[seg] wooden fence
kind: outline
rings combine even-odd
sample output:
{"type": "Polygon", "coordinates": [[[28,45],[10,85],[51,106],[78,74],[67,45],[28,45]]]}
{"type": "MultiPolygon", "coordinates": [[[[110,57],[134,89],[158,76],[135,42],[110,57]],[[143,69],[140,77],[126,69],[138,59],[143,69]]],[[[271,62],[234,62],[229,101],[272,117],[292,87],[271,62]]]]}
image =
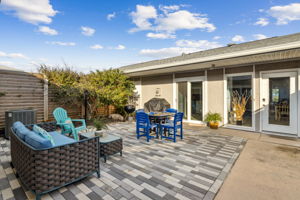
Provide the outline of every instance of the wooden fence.
{"type": "Polygon", "coordinates": [[[1,95],[0,100],[0,129],[3,129],[5,125],[5,111],[11,110],[22,109],[35,109],[37,112],[37,119],[39,122],[44,120],[44,86],[43,80],[39,79],[33,75],[28,73],[17,71],[0,70],[0,91],[1,95]]]}
{"type": "MultiPolygon", "coordinates": [[[[35,109],[37,113],[37,122],[48,121],[53,121],[53,110],[57,107],[62,107],[67,110],[68,114],[71,118],[84,118],[84,109],[83,105],[62,106],[56,101],[55,92],[56,87],[49,86],[47,81],[39,74],[33,74],[20,71],[0,70],[0,132],[4,131],[5,123],[5,111],[21,109],[35,109]]],[[[114,106],[107,106],[98,108],[101,116],[108,116],[116,111],[114,106]]]]}
{"type": "Polygon", "coordinates": [[[20,71],[4,70],[0,70],[0,131],[3,132],[5,125],[5,111],[21,109],[35,109],[37,113],[37,122],[48,121],[53,120],[53,116],[52,113],[55,108],[60,106],[65,108],[70,116],[74,118],[82,117],[82,107],[81,105],[69,107],[62,106],[57,103],[54,98],[54,91],[50,89],[48,91],[48,83],[38,74],[33,74],[20,71]]]}

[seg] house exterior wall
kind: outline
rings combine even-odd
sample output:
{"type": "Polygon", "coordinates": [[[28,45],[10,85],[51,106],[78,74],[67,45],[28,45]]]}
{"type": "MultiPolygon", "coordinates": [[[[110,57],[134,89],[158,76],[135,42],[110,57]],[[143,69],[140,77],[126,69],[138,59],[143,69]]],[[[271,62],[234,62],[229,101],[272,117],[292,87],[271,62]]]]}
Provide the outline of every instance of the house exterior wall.
{"type": "MultiPolygon", "coordinates": [[[[293,71],[298,73],[297,83],[298,99],[300,98],[300,83],[299,79],[300,75],[300,59],[295,61],[288,61],[273,63],[257,64],[235,67],[227,67],[216,69],[212,69],[193,71],[182,71],[159,76],[155,75],[152,77],[141,77],[141,94],[142,92],[141,105],[143,106],[145,102],[155,97],[155,92],[156,88],[161,88],[161,96],[158,98],[165,98],[170,103],[172,107],[176,107],[176,79],[184,80],[185,78],[188,80],[199,77],[205,77],[204,81],[205,83],[207,92],[202,94],[204,99],[205,99],[206,103],[204,110],[206,112],[210,111],[219,113],[225,118],[227,110],[226,107],[226,76],[229,75],[248,74],[252,74],[253,106],[253,126],[250,130],[257,131],[261,131],[261,121],[260,117],[262,109],[260,103],[261,72],[265,72],[277,70],[293,71]]],[[[298,111],[298,121],[300,121],[300,111],[298,111]]],[[[298,124],[298,135],[300,136],[299,132],[300,128],[300,123],[298,124]]],[[[300,110],[300,105],[298,102],[298,110],[300,110]]]]}
{"type": "Polygon", "coordinates": [[[148,101],[153,98],[165,98],[170,104],[172,108],[173,104],[173,76],[174,75],[170,74],[168,75],[164,75],[149,77],[142,77],[141,79],[142,91],[141,106],[142,106],[148,101]],[[160,96],[156,96],[156,89],[160,89],[160,96]]]}
{"type": "Polygon", "coordinates": [[[207,105],[208,107],[207,111],[220,113],[222,116],[223,118],[224,116],[224,80],[223,69],[218,69],[214,70],[208,70],[207,73],[207,105]]]}

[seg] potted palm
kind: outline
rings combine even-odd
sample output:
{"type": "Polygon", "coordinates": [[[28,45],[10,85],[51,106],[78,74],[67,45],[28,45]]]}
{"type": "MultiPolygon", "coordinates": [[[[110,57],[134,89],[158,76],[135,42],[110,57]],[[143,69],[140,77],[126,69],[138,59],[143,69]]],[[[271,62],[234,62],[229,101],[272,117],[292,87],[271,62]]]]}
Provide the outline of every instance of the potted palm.
{"type": "Polygon", "coordinates": [[[99,118],[100,119],[94,119],[93,123],[96,129],[95,134],[97,136],[103,137],[101,136],[103,136],[105,131],[104,129],[108,128],[107,127],[104,121],[105,120],[103,120],[99,118]]]}
{"type": "Polygon", "coordinates": [[[219,125],[219,122],[222,121],[222,117],[220,113],[216,113],[208,112],[205,117],[204,121],[208,123],[208,126],[212,129],[218,129],[219,125]]]}

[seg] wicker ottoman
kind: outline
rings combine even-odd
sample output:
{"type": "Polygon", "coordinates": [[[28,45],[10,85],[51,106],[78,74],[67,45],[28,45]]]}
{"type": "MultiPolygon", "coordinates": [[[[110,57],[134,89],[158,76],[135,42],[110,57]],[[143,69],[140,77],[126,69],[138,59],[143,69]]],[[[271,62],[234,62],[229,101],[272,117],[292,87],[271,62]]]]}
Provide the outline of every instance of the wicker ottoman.
{"type": "MultiPolygon", "coordinates": [[[[113,135],[108,134],[100,138],[99,142],[100,146],[100,157],[103,157],[105,162],[106,162],[108,156],[118,153],[122,156],[123,145],[122,142],[122,138],[114,135],[113,135]]],[[[86,138],[94,137],[95,135],[95,134],[91,132],[86,132],[88,133],[83,133],[79,136],[83,139],[86,138]]]]}
{"type": "Polygon", "coordinates": [[[104,157],[104,161],[106,162],[108,156],[118,153],[122,156],[122,151],[123,147],[122,142],[122,138],[117,136],[111,135],[107,135],[103,137],[100,137],[100,157],[104,157]]]}

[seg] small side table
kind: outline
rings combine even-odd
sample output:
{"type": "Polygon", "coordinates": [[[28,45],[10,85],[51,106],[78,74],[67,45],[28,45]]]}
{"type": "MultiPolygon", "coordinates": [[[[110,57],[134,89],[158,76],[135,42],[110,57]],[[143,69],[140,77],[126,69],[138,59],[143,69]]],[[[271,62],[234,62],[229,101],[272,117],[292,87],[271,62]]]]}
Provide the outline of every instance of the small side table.
{"type": "MultiPolygon", "coordinates": [[[[105,162],[106,162],[108,156],[113,155],[119,152],[122,157],[123,144],[122,143],[122,138],[114,135],[107,134],[104,136],[99,138],[100,148],[100,157],[103,157],[105,162]]],[[[83,133],[79,136],[82,138],[86,138],[93,137],[96,135],[92,132],[86,132],[88,133],[83,133]]]]}

